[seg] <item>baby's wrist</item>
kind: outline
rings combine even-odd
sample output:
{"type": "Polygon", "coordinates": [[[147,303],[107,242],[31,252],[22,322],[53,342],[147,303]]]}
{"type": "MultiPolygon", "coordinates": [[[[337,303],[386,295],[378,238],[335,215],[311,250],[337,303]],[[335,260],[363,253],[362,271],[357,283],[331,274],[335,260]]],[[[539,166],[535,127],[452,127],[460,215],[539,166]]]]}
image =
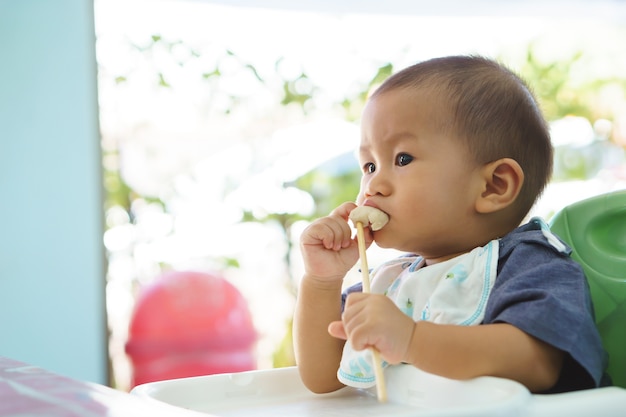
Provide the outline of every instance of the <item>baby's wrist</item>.
{"type": "Polygon", "coordinates": [[[418,322],[413,322],[410,336],[408,340],[408,344],[405,353],[403,362],[411,364],[417,366],[418,361],[417,358],[417,350],[419,341],[418,336],[418,322]]]}
{"type": "Polygon", "coordinates": [[[340,275],[332,277],[321,277],[310,274],[305,273],[302,279],[301,285],[306,285],[313,289],[324,291],[341,291],[343,283],[343,275],[340,275]]]}

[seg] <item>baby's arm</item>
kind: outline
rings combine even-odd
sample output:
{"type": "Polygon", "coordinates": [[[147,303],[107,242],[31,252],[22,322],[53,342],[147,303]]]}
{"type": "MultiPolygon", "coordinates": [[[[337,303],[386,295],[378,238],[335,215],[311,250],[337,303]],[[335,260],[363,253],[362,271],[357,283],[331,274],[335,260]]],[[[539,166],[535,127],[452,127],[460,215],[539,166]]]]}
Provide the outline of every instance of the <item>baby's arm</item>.
{"type": "Polygon", "coordinates": [[[311,391],[318,393],[331,392],[343,387],[336,376],[341,358],[343,347],[345,341],[334,337],[330,336],[327,330],[329,323],[341,319],[341,282],[337,284],[320,285],[305,275],[300,284],[294,317],[293,335],[296,361],[302,381],[311,391]]]}
{"type": "Polygon", "coordinates": [[[467,379],[480,376],[498,376],[515,380],[527,386],[531,391],[538,392],[551,388],[558,379],[563,360],[563,352],[529,335],[509,324],[501,323],[472,326],[444,325],[423,321],[415,322],[399,310],[388,297],[378,294],[353,293],[348,296],[342,321],[333,322],[328,330],[336,337],[350,340],[355,349],[374,347],[379,350],[383,358],[393,364],[404,362],[409,363],[427,372],[455,379],[467,379]]]}
{"type": "Polygon", "coordinates": [[[523,384],[532,392],[540,392],[550,389],[558,381],[564,358],[564,353],[556,348],[537,339],[508,323],[498,323],[473,326],[443,325],[420,321],[415,326],[412,337],[407,361],[425,371],[457,379],[465,379],[485,375],[501,377],[515,380],[523,384]]]}
{"type": "MultiPolygon", "coordinates": [[[[338,339],[328,334],[328,327],[330,323],[341,319],[341,292],[344,275],[355,265],[359,255],[357,242],[352,237],[352,231],[348,223],[349,213],[357,206],[353,203],[344,203],[327,216],[312,223],[301,235],[301,246],[305,268],[305,272],[299,288],[294,317],[294,348],[300,375],[305,385],[314,392],[330,392],[342,387],[336,376],[341,357],[344,340],[338,339]]],[[[372,242],[371,231],[365,230],[367,244],[372,242]]]]}

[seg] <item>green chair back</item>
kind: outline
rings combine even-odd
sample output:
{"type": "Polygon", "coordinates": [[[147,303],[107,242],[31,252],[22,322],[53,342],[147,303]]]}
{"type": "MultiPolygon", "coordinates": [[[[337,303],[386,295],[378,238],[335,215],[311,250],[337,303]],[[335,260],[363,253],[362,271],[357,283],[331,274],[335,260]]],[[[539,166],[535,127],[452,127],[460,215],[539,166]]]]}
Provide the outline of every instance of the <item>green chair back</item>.
{"type": "Polygon", "coordinates": [[[554,216],[550,223],[551,230],[565,241],[573,249],[572,258],[581,264],[587,276],[594,305],[596,322],[605,347],[609,355],[609,364],[608,371],[615,385],[626,388],[626,190],[601,195],[569,205],[554,216]]]}

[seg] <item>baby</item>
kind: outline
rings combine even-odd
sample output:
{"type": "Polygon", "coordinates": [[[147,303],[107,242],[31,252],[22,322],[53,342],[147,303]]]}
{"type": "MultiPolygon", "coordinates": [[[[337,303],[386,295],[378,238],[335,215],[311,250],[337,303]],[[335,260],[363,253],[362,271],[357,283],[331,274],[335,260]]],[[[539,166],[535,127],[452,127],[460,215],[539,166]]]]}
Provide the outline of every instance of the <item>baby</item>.
{"type": "Polygon", "coordinates": [[[482,57],[452,56],[421,62],[392,75],[371,95],[364,110],[359,158],[363,174],[357,203],[345,202],[328,216],[314,221],[300,236],[305,269],[299,290],[294,320],[294,340],[296,359],[302,380],[313,392],[330,392],[347,385],[366,387],[375,383],[368,348],[378,349],[386,367],[406,363],[438,375],[462,380],[485,375],[515,379],[534,392],[560,392],[602,386],[607,360],[595,325],[587,282],[580,266],[569,258],[570,249],[551,233],[540,218],[520,226],[551,176],[553,154],[548,127],[531,92],[517,75],[496,62],[482,57]],[[402,251],[408,254],[385,263],[372,271],[372,293],[363,293],[357,285],[342,294],[343,278],[358,260],[358,248],[349,223],[350,213],[358,206],[371,206],[387,213],[388,221],[380,230],[365,229],[365,243],[402,251]]]}

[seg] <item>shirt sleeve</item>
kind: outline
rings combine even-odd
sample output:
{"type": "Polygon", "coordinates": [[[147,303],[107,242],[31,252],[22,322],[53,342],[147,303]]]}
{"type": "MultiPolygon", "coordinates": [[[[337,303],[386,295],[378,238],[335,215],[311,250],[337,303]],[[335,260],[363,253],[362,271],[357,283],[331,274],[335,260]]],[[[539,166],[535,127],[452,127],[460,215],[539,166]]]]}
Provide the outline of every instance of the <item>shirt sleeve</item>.
{"type": "Polygon", "coordinates": [[[511,324],[525,332],[565,352],[566,356],[560,378],[551,392],[560,392],[591,388],[602,385],[604,371],[606,367],[606,355],[594,321],[592,304],[587,282],[582,268],[568,256],[553,249],[550,245],[533,241],[529,242],[518,242],[509,249],[501,250],[496,281],[488,302],[483,323],[493,323],[502,322],[511,324]]]}
{"type": "Polygon", "coordinates": [[[342,293],[341,311],[343,312],[345,307],[346,299],[348,295],[349,294],[355,292],[362,292],[363,286],[362,282],[359,282],[349,287],[344,291],[342,293]]]}

